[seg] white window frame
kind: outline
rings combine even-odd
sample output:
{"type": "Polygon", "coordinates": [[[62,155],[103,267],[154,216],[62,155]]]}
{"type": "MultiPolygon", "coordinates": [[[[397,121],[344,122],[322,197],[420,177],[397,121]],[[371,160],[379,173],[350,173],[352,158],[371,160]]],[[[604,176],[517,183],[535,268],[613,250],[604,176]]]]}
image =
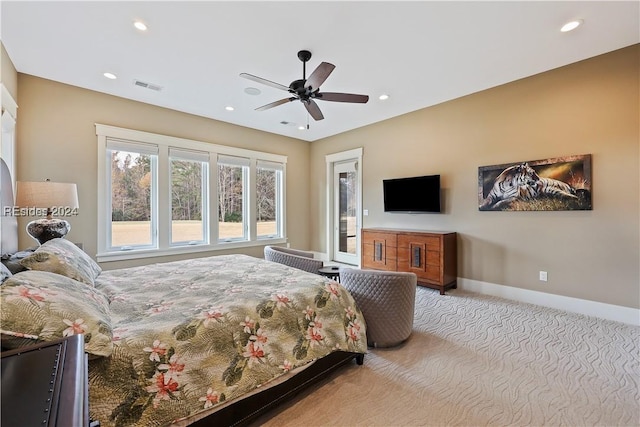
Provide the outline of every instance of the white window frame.
{"type": "Polygon", "coordinates": [[[272,170],[276,172],[276,188],[275,192],[276,206],[276,235],[258,235],[256,230],[257,240],[265,240],[283,237],[284,235],[283,219],[284,213],[284,204],[282,203],[284,190],[284,165],[280,163],[269,162],[267,161],[258,160],[257,162],[256,169],[260,168],[261,169],[272,170]]]}
{"type": "Polygon", "coordinates": [[[250,219],[249,212],[251,211],[250,206],[250,201],[251,187],[249,177],[251,170],[251,159],[244,157],[221,155],[218,156],[216,170],[219,171],[218,166],[222,165],[242,168],[242,236],[239,237],[223,238],[218,237],[218,243],[224,243],[248,241],[250,234],[249,229],[250,219]]]}
{"type": "Polygon", "coordinates": [[[209,195],[209,170],[210,156],[208,152],[188,150],[173,147],[169,147],[169,169],[168,174],[170,178],[170,192],[171,196],[169,202],[171,226],[170,235],[170,245],[173,247],[201,245],[209,243],[209,203],[208,199],[209,195]],[[203,225],[202,230],[202,239],[194,241],[173,241],[173,207],[172,203],[173,179],[171,172],[172,168],[171,162],[174,160],[179,161],[187,161],[201,164],[202,168],[201,173],[201,204],[201,220],[203,225]]]}
{"type": "Polygon", "coordinates": [[[109,164],[105,168],[106,175],[105,179],[106,193],[108,196],[105,201],[108,214],[107,218],[110,218],[113,211],[112,200],[112,188],[111,165],[112,157],[109,153],[112,151],[121,151],[141,154],[151,156],[150,168],[151,176],[151,189],[150,200],[151,216],[150,227],[151,241],[149,244],[113,246],[112,241],[112,220],[106,221],[105,240],[105,245],[108,252],[117,252],[139,250],[154,250],[158,248],[158,173],[159,151],[157,145],[136,142],[122,141],[115,138],[108,138],[105,148],[105,161],[109,164]]]}
{"type": "Polygon", "coordinates": [[[256,165],[260,162],[271,162],[282,165],[282,179],[285,183],[287,156],[208,143],[95,123],[98,146],[98,193],[97,253],[96,257],[99,262],[104,262],[231,249],[282,243],[286,243],[286,192],[283,184],[281,191],[281,237],[256,239],[255,181],[256,165]],[[157,206],[157,248],[134,248],[124,251],[109,248],[111,218],[110,203],[111,196],[110,183],[110,159],[107,159],[107,141],[112,139],[133,143],[151,144],[158,146],[157,206]],[[205,152],[209,154],[208,195],[208,241],[201,244],[175,246],[171,244],[171,206],[169,148],[205,152]],[[245,240],[218,241],[218,219],[217,210],[218,199],[217,192],[218,167],[217,162],[219,156],[231,156],[249,159],[249,172],[247,176],[247,201],[244,205],[247,227],[245,240]]]}

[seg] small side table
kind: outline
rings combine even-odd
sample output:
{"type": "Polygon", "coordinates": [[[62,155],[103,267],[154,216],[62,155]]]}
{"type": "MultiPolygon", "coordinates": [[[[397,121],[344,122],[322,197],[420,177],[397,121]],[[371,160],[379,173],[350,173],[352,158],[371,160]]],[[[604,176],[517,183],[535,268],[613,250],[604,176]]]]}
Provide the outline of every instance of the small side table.
{"type": "Polygon", "coordinates": [[[320,268],[318,271],[319,274],[329,278],[338,282],[340,282],[340,267],[336,266],[327,266],[320,268]]]}

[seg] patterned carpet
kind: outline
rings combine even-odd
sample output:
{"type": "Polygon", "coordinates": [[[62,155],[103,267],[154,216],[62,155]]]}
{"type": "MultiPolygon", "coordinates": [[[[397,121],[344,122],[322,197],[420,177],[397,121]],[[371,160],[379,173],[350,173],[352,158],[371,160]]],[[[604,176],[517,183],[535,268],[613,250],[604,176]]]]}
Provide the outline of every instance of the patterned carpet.
{"type": "Polygon", "coordinates": [[[276,413],[259,421],[261,426],[410,426],[443,425],[452,426],[640,426],[640,328],[610,321],[458,290],[449,291],[446,296],[440,296],[437,291],[419,287],[417,291],[416,314],[413,333],[407,343],[392,349],[371,349],[363,366],[349,365],[304,393],[276,413]]]}

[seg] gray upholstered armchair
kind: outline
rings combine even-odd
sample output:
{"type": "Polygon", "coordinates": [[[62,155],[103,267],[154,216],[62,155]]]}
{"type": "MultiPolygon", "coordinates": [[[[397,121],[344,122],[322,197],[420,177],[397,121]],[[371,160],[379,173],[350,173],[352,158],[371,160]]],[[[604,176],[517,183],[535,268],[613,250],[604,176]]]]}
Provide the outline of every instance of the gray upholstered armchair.
{"type": "Polygon", "coordinates": [[[417,277],[414,273],[404,272],[395,272],[344,268],[340,270],[341,284],[352,294],[363,314],[367,328],[367,344],[372,347],[390,347],[400,344],[410,336],[413,326],[417,277]]]}
{"type": "Polygon", "coordinates": [[[309,272],[317,274],[319,269],[323,267],[323,261],[319,260],[313,258],[313,253],[311,252],[276,246],[264,246],[264,256],[266,260],[283,264],[309,272]]]}

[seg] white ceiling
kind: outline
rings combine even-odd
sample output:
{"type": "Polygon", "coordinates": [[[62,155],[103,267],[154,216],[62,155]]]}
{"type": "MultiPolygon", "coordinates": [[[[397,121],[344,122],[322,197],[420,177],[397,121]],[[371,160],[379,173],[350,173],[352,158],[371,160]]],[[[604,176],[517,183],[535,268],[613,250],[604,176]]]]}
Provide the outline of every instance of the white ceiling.
{"type": "Polygon", "coordinates": [[[313,141],[552,69],[640,42],[640,2],[582,1],[550,2],[433,2],[429,1],[339,2],[226,2],[138,1],[89,2],[63,1],[32,2],[1,1],[1,39],[18,72],[281,135],[313,141]],[[308,119],[304,106],[297,101],[258,113],[254,108],[287,97],[289,93],[240,78],[239,73],[249,73],[286,85],[302,76],[302,65],[296,54],[303,48],[314,54],[307,66],[307,76],[322,61],[336,64],[336,68],[321,87],[321,91],[369,94],[368,104],[351,104],[317,101],[326,119],[316,122],[310,118],[310,130],[301,130],[283,121],[305,126],[308,119]],[[567,20],[584,19],[584,24],[573,32],[562,33],[558,30],[567,20]],[[133,85],[135,79],[161,86],[160,93],[133,85]],[[138,18],[146,23],[149,31],[141,32],[131,25],[138,18]],[[259,88],[262,94],[253,96],[243,92],[248,87],[259,88]],[[107,70],[119,76],[115,81],[102,76],[107,70]],[[391,95],[387,102],[377,99],[382,92],[391,95]],[[235,111],[224,110],[229,104],[235,111]]]}

